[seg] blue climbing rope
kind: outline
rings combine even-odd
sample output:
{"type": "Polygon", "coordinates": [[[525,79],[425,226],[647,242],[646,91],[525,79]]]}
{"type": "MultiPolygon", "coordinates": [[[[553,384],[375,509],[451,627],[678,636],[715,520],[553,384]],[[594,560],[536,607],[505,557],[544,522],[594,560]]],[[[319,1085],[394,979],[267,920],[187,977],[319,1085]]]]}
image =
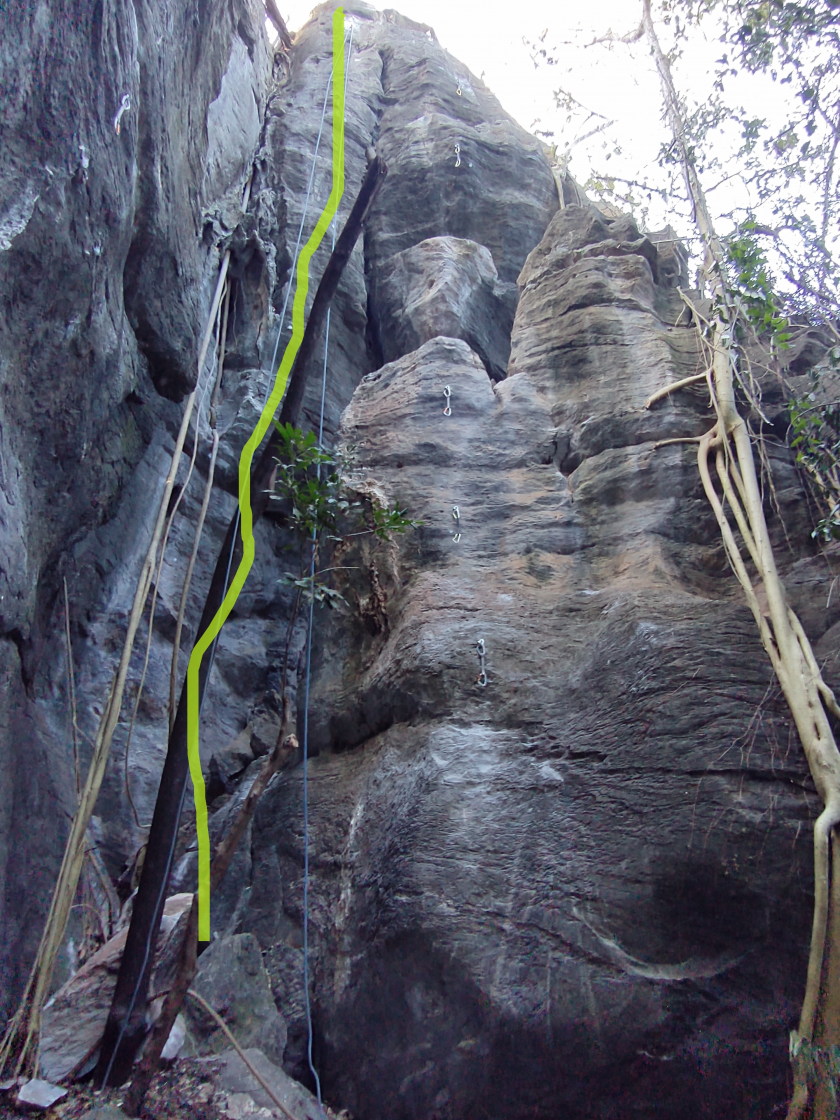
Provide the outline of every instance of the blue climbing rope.
{"type": "MultiPolygon", "coordinates": [[[[313,527],[310,564],[310,600],[307,630],[305,684],[302,745],[303,780],[302,784],[303,814],[304,873],[303,896],[303,971],[305,1006],[307,1029],[307,1055],[309,1068],[315,1081],[319,1109],[323,1117],[323,1105],[320,1078],[313,1061],[313,1028],[309,982],[309,819],[308,792],[308,724],[311,670],[311,654],[314,613],[314,588],[317,542],[317,527],[313,527]]],[[[318,439],[319,450],[323,450],[323,439],[331,311],[328,307],[326,317],[318,439]]],[[[349,65],[352,49],[353,27],[351,23],[345,70],[345,106],[349,65]]],[[[332,224],[332,251],[336,248],[336,220],[334,216],[332,224]]],[[[320,481],[321,467],[320,462],[317,466],[317,476],[320,481]]]]}

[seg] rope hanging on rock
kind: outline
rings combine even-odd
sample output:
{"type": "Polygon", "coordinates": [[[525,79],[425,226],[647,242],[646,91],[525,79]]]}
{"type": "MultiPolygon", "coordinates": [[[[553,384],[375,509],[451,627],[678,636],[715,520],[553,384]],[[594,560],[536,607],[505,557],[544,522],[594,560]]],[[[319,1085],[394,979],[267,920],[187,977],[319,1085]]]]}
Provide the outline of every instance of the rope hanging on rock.
{"type": "MultiPolygon", "coordinates": [[[[313,185],[317,158],[324,127],[326,110],[332,85],[332,72],[330,72],[325,92],[320,122],[314,150],[303,211],[299,227],[293,259],[283,303],[277,335],[272,357],[271,368],[272,374],[276,369],[276,362],[282,333],[286,319],[286,314],[298,257],[313,185]]],[[[267,402],[271,386],[270,378],[267,384],[263,404],[267,402]]],[[[292,329],[292,323],[287,323],[285,329],[292,329]]]]}
{"type": "MultiPolygon", "coordinates": [[[[303,906],[303,977],[305,1010],[307,1026],[307,1056],[309,1068],[315,1081],[319,1110],[323,1118],[321,1082],[313,1060],[313,1040],[314,1036],[309,985],[309,821],[308,798],[308,725],[311,672],[311,653],[315,599],[314,590],[318,528],[313,526],[310,568],[310,605],[307,631],[304,710],[302,745],[303,779],[302,783],[304,863],[303,906]]],[[[329,307],[326,316],[318,438],[318,448],[323,451],[323,442],[331,311],[329,307]]],[[[345,67],[344,104],[346,96],[349,65],[352,51],[353,27],[351,22],[345,67]]],[[[336,233],[336,219],[334,214],[332,225],[332,250],[335,251],[336,233]]],[[[316,468],[319,481],[321,474],[321,463],[316,468]]]]}

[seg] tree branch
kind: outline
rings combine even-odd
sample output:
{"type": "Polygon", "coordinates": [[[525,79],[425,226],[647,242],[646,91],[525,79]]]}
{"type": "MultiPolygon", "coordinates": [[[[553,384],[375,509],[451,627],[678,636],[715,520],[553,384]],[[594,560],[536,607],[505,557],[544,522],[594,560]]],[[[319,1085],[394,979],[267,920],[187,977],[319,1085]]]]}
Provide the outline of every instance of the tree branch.
{"type": "Polygon", "coordinates": [[[290,50],[292,45],[292,39],[276,4],[276,0],[264,0],[264,6],[268,17],[276,29],[283,45],[286,50],[290,50]]]}
{"type": "Polygon", "coordinates": [[[653,404],[669,395],[675,391],[707,379],[709,375],[710,371],[703,371],[703,372],[681,379],[666,386],[656,391],[645,401],[644,408],[649,410],[653,404]]]}
{"type": "Polygon", "coordinates": [[[619,42],[627,44],[638,42],[644,34],[645,30],[644,21],[641,21],[638,27],[634,30],[622,36],[617,35],[609,29],[604,35],[594,39],[591,43],[585,44],[585,48],[607,42],[619,42]]]}

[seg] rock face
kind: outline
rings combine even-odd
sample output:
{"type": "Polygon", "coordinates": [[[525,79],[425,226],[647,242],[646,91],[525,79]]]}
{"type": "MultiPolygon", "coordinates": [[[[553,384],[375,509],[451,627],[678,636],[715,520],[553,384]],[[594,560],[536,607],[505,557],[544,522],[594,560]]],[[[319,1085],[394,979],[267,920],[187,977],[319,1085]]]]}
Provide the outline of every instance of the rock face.
{"type": "Polygon", "coordinates": [[[517,299],[515,284],[500,285],[492,256],[487,248],[472,241],[447,237],[432,237],[388,259],[381,269],[378,282],[377,327],[384,360],[390,361],[416,349],[424,342],[439,336],[461,338],[480,356],[491,379],[500,380],[506,375],[510,348],[510,336],[517,299]]]}
{"type": "MultiPolygon", "coordinates": [[[[788,1038],[802,996],[810,919],[810,826],[817,801],[748,612],[727,569],[688,442],[711,424],[704,391],[684,390],[645,410],[650,393],[703,367],[677,286],[687,285],[686,258],[670,229],[647,236],[623,215],[606,216],[552,169],[542,148],[422,25],[362,3],[347,5],[346,218],[373,146],[390,170],[332,303],[324,410],[325,438],[350,450],[357,491],[400,504],[421,527],[387,544],[362,536],[335,546],[336,583],[348,605],[317,616],[308,722],[311,862],[310,921],[315,1057],[329,1101],[367,1120],[638,1117],[764,1119],[785,1100],[788,1038]]],[[[235,498],[239,454],[261,410],[287,336],[296,242],[307,239],[329,193],[330,129],[331,3],[317,9],[287,57],[272,59],[257,0],[88,5],[42,2],[37,19],[14,6],[0,37],[0,649],[3,666],[0,724],[0,1013],[9,1012],[30,968],[74,803],[73,734],[63,599],[67,582],[82,769],[120,650],[137,574],[147,547],[222,250],[232,250],[228,332],[214,415],[221,443],[204,536],[188,601],[180,675],[235,498]],[[239,207],[252,165],[248,210],[239,207]]],[[[244,1036],[293,1076],[308,1079],[302,977],[302,769],[273,781],[212,908],[216,941],[202,963],[229,1009],[249,976],[269,1032],[244,1036]]],[[[129,674],[129,689],[91,836],[126,895],[153,806],[164,751],[175,622],[210,458],[212,359],[203,371],[193,472],[191,436],[176,481],[184,487],[129,674]]],[[[217,647],[200,733],[215,837],[231,818],[279,728],[278,698],[292,600],[278,580],[296,563],[289,535],[271,514],[257,528],[257,561],[217,647]]],[[[789,592],[831,676],[840,632],[840,606],[823,559],[812,554],[804,495],[786,448],[766,442],[775,487],[767,502],[789,592]]],[[[177,890],[193,889],[193,822],[188,807],[175,863],[177,890]]],[[[303,634],[299,624],[287,644],[301,736],[303,634]]],[[[306,425],[317,426],[323,390],[314,374],[303,405],[306,425]]],[[[763,406],[771,421],[784,414],[780,390],[767,382],[763,406]]],[[[331,248],[329,237],[312,259],[310,300],[331,248]]]]}
{"type": "Polygon", "coordinates": [[[57,601],[64,577],[68,580],[74,648],[80,663],[80,723],[85,733],[95,726],[128,603],[136,551],[144,552],[151,504],[160,492],[162,455],[180,415],[166,398],[180,399],[195,381],[197,345],[218,265],[217,241],[229,233],[259,134],[271,64],[259,5],[249,0],[205,4],[107,1],[103,4],[45,2],[3,6],[0,56],[0,504],[0,733],[4,763],[0,786],[0,893],[4,915],[0,945],[0,1015],[25,979],[54,880],[67,820],[73,811],[72,734],[57,601]],[[84,642],[96,627],[106,646],[98,674],[85,666],[84,642]],[[113,539],[114,520],[123,512],[122,534],[113,539]],[[109,627],[100,625],[106,603],[112,614],[109,627]]]}
{"type": "MultiPolygon", "coordinates": [[[[98,1053],[112,997],[127,932],[123,930],[109,941],[85,963],[44,1007],[39,1052],[39,1069],[49,1080],[62,1081],[76,1074],[90,1071],[98,1053]]],[[[158,958],[149,991],[150,1001],[160,1000],[171,985],[177,964],[181,938],[192,898],[191,893],[170,897],[165,902],[157,950],[158,958]]]]}
{"type": "MultiPolygon", "coordinates": [[[[682,303],[667,280],[658,284],[658,251],[626,218],[608,222],[591,207],[558,212],[522,272],[508,378],[494,386],[477,356],[462,339],[438,338],[364,378],[343,418],[342,439],[355,448],[358,485],[377,491],[424,522],[404,543],[342,553],[341,563],[361,573],[341,586],[351,607],[319,623],[311,708],[310,823],[314,879],[313,920],[320,931],[316,996],[327,1089],[361,1116],[647,1117],[653,1100],[663,1117],[765,1116],[785,1098],[787,1036],[801,997],[810,922],[807,899],[810,873],[809,784],[749,613],[726,568],[689,445],[659,443],[700,433],[711,423],[703,396],[680,392],[646,412],[648,395],[697,368],[694,330],[674,325],[682,303]],[[451,385],[451,417],[442,414],[446,384],[451,385]]],[[[289,821],[299,819],[299,783],[292,779],[268,794],[255,826],[255,847],[278,851],[286,913],[300,914],[300,839],[290,848],[289,821]]],[[[774,458],[777,490],[789,537],[808,546],[803,497],[788,461],[774,458]]],[[[828,591],[820,561],[787,553],[791,598],[801,601],[807,580],[828,591]]],[[[837,620],[832,614],[812,619],[817,639],[837,620]]]]}
{"type": "MultiPolygon", "coordinates": [[[[191,986],[224,1020],[242,1047],[257,1046],[271,1061],[282,1062],[287,1036],[286,1027],[274,1004],[269,977],[263,965],[259,943],[251,934],[243,934],[215,941],[200,958],[198,973],[191,986]]],[[[229,1048],[228,1040],[217,1024],[204,1009],[188,1000],[187,1017],[189,1029],[199,1053],[221,1053],[229,1048]]]]}
{"type": "Polygon", "coordinates": [[[229,1093],[227,1111],[228,1116],[240,1116],[246,1118],[257,1109],[269,1110],[262,1115],[277,1115],[276,1100],[282,1104],[287,1116],[295,1120],[317,1120],[322,1113],[317,1098],[275,1066],[258,1048],[247,1048],[245,1052],[250,1063],[259,1073],[264,1082],[268,1084],[275,1100],[268,1094],[235,1051],[231,1050],[222,1055],[218,1081],[229,1093]]]}
{"type": "MultiPolygon", "coordinates": [[[[196,351],[222,248],[232,248],[229,324],[217,419],[221,440],[214,492],[188,605],[184,642],[190,642],[216,553],[234,508],[238,457],[269,392],[271,362],[285,343],[280,324],[301,220],[306,240],[329,192],[330,120],[318,138],[331,55],[331,8],[323,9],[298,38],[289,68],[271,60],[257,0],[207,8],[200,20],[190,4],[150,1],[137,10],[88,11],[30,22],[18,6],[7,15],[3,50],[2,269],[2,525],[0,586],[4,773],[0,782],[5,910],[1,955],[3,1011],[23,982],[59,860],[66,819],[72,814],[73,760],[62,580],[68,586],[82,770],[110,682],[180,415],[175,403],[195,382],[196,351]],[[238,210],[253,155],[257,155],[248,213],[238,210]],[[109,102],[103,80],[79,85],[74,74],[108,74],[109,102]]],[[[376,144],[390,165],[388,182],[343,278],[333,306],[325,425],[328,440],[360,377],[381,362],[373,294],[380,269],[391,269],[390,257],[432,234],[458,240],[486,283],[469,296],[474,339],[500,298],[503,322],[513,319],[512,281],[557,207],[556,189],[538,143],[504,115],[497,101],[416,24],[362,6],[346,13],[353,35],[347,90],[347,191],[338,218],[345,218],[366,165],[365,149],[376,144]],[[464,160],[457,170],[450,137],[463,138],[464,160]],[[431,86],[438,88],[433,119],[423,109],[431,86]],[[505,208],[508,218],[489,236],[489,222],[505,208]],[[419,67],[426,77],[414,88],[410,75],[419,67]]],[[[208,393],[199,410],[198,463],[190,475],[187,454],[177,482],[186,483],[156,585],[155,625],[141,632],[130,670],[125,720],[118,729],[93,831],[115,878],[141,847],[160,773],[175,621],[209,458],[208,393]],[[128,745],[128,714],[148,663],[128,745]]],[[[288,540],[268,521],[258,527],[258,560],[217,649],[213,672],[214,712],[203,720],[202,747],[220,788],[273,742],[289,601],[276,582],[288,565],[288,540]]],[[[483,342],[499,375],[509,349],[502,329],[483,342]]],[[[303,409],[306,423],[317,422],[321,389],[314,378],[303,409]]],[[[325,242],[310,272],[317,279],[330,251],[325,242]]]]}

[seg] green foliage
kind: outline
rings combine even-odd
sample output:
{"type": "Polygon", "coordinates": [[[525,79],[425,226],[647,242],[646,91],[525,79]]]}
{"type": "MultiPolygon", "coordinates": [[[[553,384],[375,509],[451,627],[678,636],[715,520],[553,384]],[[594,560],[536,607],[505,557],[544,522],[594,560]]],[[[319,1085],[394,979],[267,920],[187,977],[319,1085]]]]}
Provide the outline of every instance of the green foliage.
{"type": "MultiPolygon", "coordinates": [[[[824,403],[822,390],[822,369],[811,370],[813,388],[807,395],[792,398],[788,403],[789,427],[788,441],[799,466],[807,472],[826,512],[813,532],[813,537],[823,541],[840,540],[840,403],[824,403]]],[[[756,223],[747,220],[736,234],[725,242],[730,271],[727,281],[727,291],[737,310],[736,329],[742,338],[746,332],[739,325],[739,319],[760,335],[769,336],[773,348],[778,351],[787,348],[792,333],[789,321],[780,309],[781,303],[764,251],[755,238],[756,223]]],[[[840,348],[836,347],[829,351],[826,364],[835,370],[840,368],[840,348]]]]}
{"type": "Polygon", "coordinates": [[[422,524],[408,517],[406,511],[397,505],[384,507],[354,491],[344,483],[343,474],[349,463],[345,457],[320,449],[312,432],[305,433],[289,424],[281,425],[275,421],[275,427],[281,438],[281,456],[278,460],[274,495],[287,506],[289,522],[299,545],[302,569],[298,575],[287,572],[280,582],[295,589],[303,598],[331,608],[344,601],[343,596],[320,577],[322,573],[304,574],[313,554],[306,546],[321,536],[340,541],[339,529],[343,522],[355,515],[366,527],[352,536],[371,534],[384,541],[390,540],[392,533],[403,533],[422,524]]]}
{"type": "MultiPolygon", "coordinates": [[[[713,225],[733,230],[726,239],[722,305],[715,309],[727,326],[719,338],[735,346],[741,387],[754,405],[758,402],[743,343],[758,334],[776,356],[790,345],[793,324],[816,326],[840,345],[840,0],[653,0],[653,17],[659,27],[668,26],[670,43],[663,47],[670,63],[689,56],[698,37],[721,42],[720,53],[708,85],[691,105],[677,94],[680,135],[661,144],[656,182],[640,182],[594,168],[584,187],[602,199],[631,210],[645,223],[645,201],[657,196],[688,220],[692,212],[684,164],[695,174],[712,209],[713,225]],[[766,113],[740,105],[741,91],[754,102],[772,81],[785,96],[767,98],[766,113]],[[740,184],[728,203],[715,208],[716,190],[733,180],[740,184]]],[[[814,534],[824,540],[840,539],[839,406],[824,404],[825,394],[818,392],[790,403],[790,440],[799,463],[812,480],[825,515],[814,534]]],[[[565,88],[555,91],[556,105],[565,112],[568,130],[584,133],[595,115],[565,88]]],[[[629,29],[624,36],[609,31],[591,44],[637,43],[642,35],[629,29]]],[[[536,66],[546,62],[545,33],[531,54],[536,66]]],[[[693,240],[693,261],[701,278],[708,261],[700,261],[701,241],[693,240]]]]}
{"type": "MultiPolygon", "coordinates": [[[[811,535],[823,541],[840,540],[840,404],[818,402],[819,373],[813,373],[815,389],[802,397],[795,397],[788,404],[790,425],[789,442],[796,455],[797,462],[810,476],[827,512],[811,535]]],[[[840,349],[834,348],[829,355],[829,362],[835,369],[840,368],[840,349]]]]}
{"type": "Polygon", "coordinates": [[[393,508],[382,507],[374,503],[372,507],[372,516],[373,526],[372,530],[379,539],[389,540],[391,532],[404,533],[409,529],[418,527],[421,522],[408,518],[405,510],[400,510],[396,504],[393,508]]]}
{"type": "Polygon", "coordinates": [[[349,512],[352,503],[342,494],[340,470],[341,465],[335,457],[319,449],[313,432],[305,433],[289,424],[284,425],[274,422],[282,441],[282,458],[278,459],[275,491],[276,497],[288,499],[291,503],[290,522],[296,533],[305,539],[323,531],[334,532],[340,515],[349,512]]]}
{"type": "Polygon", "coordinates": [[[797,3],[790,0],[739,0],[735,3],[729,2],[734,18],[732,22],[733,38],[740,48],[741,61],[752,71],[765,70],[775,65],[783,67],[788,53],[791,47],[800,51],[809,44],[826,36],[840,21],[840,4],[835,0],[809,0],[805,3],[797,3]]]}
{"type": "Polygon", "coordinates": [[[279,582],[284,585],[295,588],[306,603],[313,601],[318,604],[333,608],[341,602],[346,602],[345,598],[337,590],[330,587],[316,576],[296,576],[292,573],[286,572],[279,582]]]}
{"type": "Polygon", "coordinates": [[[792,336],[786,316],[781,313],[780,302],[767,261],[765,252],[754,236],[757,225],[754,220],[750,219],[743,223],[734,236],[727,239],[725,245],[731,273],[727,279],[727,289],[734,298],[737,309],[757,333],[768,332],[776,349],[784,349],[792,336]]]}
{"type": "MultiPolygon", "coordinates": [[[[659,27],[668,27],[671,44],[665,53],[672,63],[689,56],[698,37],[721,41],[721,51],[707,87],[692,105],[682,100],[679,109],[686,125],[679,142],[666,142],[659,151],[659,170],[651,175],[606,162],[620,150],[605,138],[598,166],[593,166],[584,188],[605,201],[631,211],[645,225],[648,202],[666,199],[675,216],[690,220],[691,202],[686,193],[682,164],[684,154],[699,176],[708,198],[727,183],[731,201],[716,211],[715,222],[722,229],[729,221],[736,230],[757,214],[754,236],[772,264],[785,313],[825,325],[840,318],[840,0],[654,0],[654,17],[659,27]],[[784,88],[784,100],[770,98],[766,115],[744,109],[739,97],[751,75],[784,88]]],[[[581,104],[564,78],[564,88],[555,90],[555,105],[565,113],[565,128],[557,148],[566,162],[574,146],[591,135],[593,124],[605,131],[612,123],[581,104]]],[[[535,66],[560,64],[556,50],[547,48],[545,31],[535,43],[526,42],[535,66]]],[[[629,30],[624,36],[609,32],[594,41],[611,49],[615,43],[635,44],[642,36],[629,30]]],[[[635,15],[628,11],[628,26],[635,15]]]]}
{"type": "MultiPolygon", "coordinates": [[[[728,266],[727,287],[744,325],[769,338],[774,350],[784,350],[791,336],[790,320],[817,325],[840,342],[837,328],[840,317],[840,207],[838,181],[840,146],[840,0],[665,0],[668,9],[681,11],[691,26],[712,15],[725,50],[718,61],[712,102],[738,122],[742,142],[729,161],[754,198],[754,212],[734,217],[736,230],[726,243],[728,266]],[[725,102],[730,83],[744,74],[765,75],[788,90],[783,115],[771,124],[725,102]]],[[[815,391],[789,401],[789,440],[800,467],[808,473],[824,513],[813,535],[826,542],[840,537],[840,405],[826,402],[818,370],[812,371],[815,391]]],[[[689,120],[690,142],[701,148],[712,135],[707,126],[716,122],[709,106],[689,120]]],[[[827,364],[837,370],[840,351],[835,345],[827,364]]]]}
{"type": "MultiPolygon", "coordinates": [[[[714,97],[741,129],[742,143],[729,160],[751,193],[763,222],[754,232],[770,254],[784,287],[787,309],[822,324],[840,316],[840,270],[837,265],[840,236],[840,1],[832,0],[666,0],[669,9],[680,9],[694,26],[711,15],[725,50],[718,62],[714,97]],[[765,75],[778,85],[789,87],[782,118],[773,123],[747,115],[738,105],[726,105],[723,97],[731,82],[744,74],[765,75]]],[[[692,140],[700,138],[693,129],[692,140]]]]}

